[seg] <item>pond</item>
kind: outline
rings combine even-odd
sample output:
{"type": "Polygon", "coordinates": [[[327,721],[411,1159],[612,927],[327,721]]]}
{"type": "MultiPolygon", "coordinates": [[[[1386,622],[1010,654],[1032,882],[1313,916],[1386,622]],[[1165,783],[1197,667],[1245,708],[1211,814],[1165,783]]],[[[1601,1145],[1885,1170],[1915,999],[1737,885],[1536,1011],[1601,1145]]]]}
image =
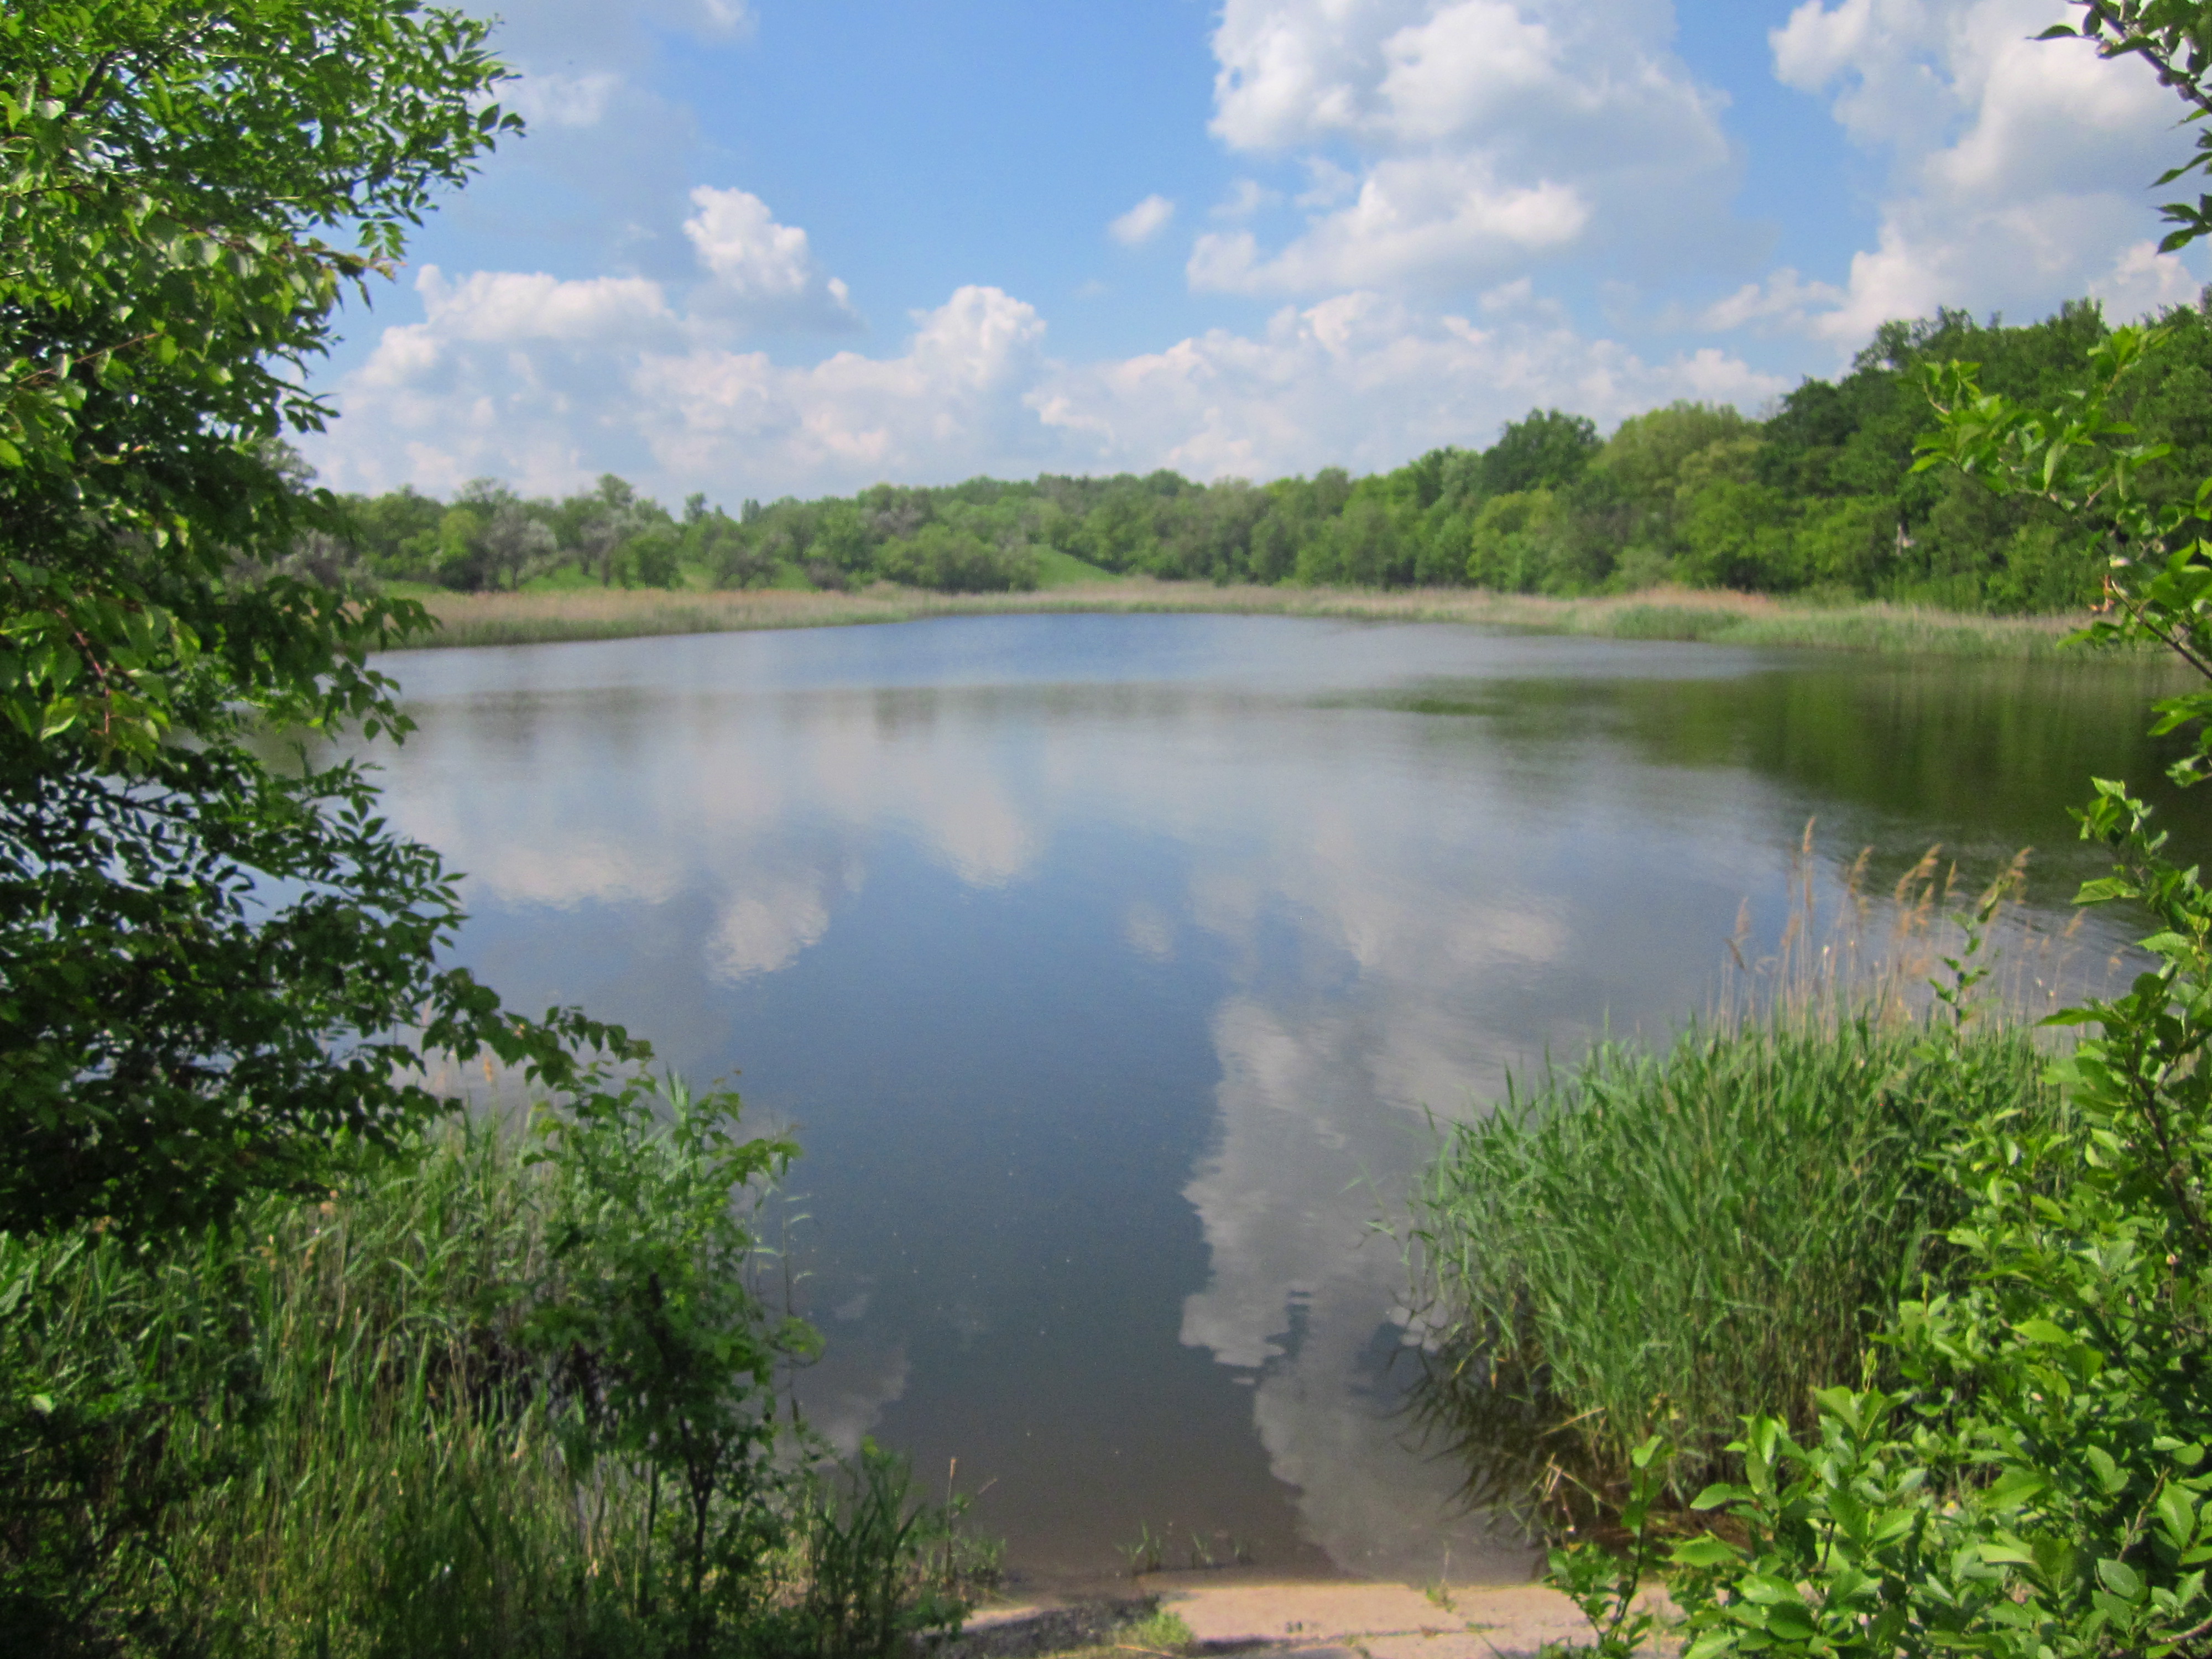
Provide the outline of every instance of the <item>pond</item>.
{"type": "MultiPolygon", "coordinates": [[[[1607,1032],[1662,1034],[1712,1001],[1729,951],[1771,951],[1785,926],[1808,818],[1811,883],[1826,896],[1863,848],[1879,894],[1936,842],[1977,883],[2035,846],[2021,947],[2102,972],[2126,930],[2101,912],[2061,945],[2073,886],[2099,866],[2067,819],[2091,772],[2147,781],[2161,763],[2140,734],[2153,669],[1844,657],[1282,618],[1073,614],[393,656],[419,732],[380,757],[392,818],[467,872],[461,957],[520,1008],[574,1002],[629,1025],[696,1083],[733,1074],[754,1121],[793,1127],[805,1148],[787,1214],[797,1297],[829,1344],[799,1389],[817,1425],[848,1447],[866,1433],[909,1453],[933,1490],[955,1474],[1019,1573],[1045,1580],[1105,1576],[1141,1531],[1269,1571],[1436,1577],[1517,1577],[1527,1553],[1454,1505],[1462,1472],[1424,1451],[1405,1413],[1403,1193],[1443,1121],[1485,1109],[1506,1082],[1607,1032]]],[[[2185,843],[2208,840],[2194,812],[2176,818],[2185,843]]]]}

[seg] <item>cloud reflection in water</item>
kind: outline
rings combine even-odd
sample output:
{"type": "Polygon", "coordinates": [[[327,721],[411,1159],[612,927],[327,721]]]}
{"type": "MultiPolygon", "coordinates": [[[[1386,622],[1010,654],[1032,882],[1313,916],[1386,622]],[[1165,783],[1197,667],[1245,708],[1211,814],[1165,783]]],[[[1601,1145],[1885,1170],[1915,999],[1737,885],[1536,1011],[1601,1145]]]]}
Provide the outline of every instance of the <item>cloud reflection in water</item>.
{"type": "MultiPolygon", "coordinates": [[[[1449,1513],[1457,1472],[1408,1450],[1393,1355],[1407,1284],[1395,1241],[1406,1181],[1432,1148],[1431,1127],[1498,1092],[1506,1070],[1574,1053],[1600,1030],[1664,1030],[1706,995],[1741,898],[1777,927],[1791,848],[1811,811],[1832,846],[1917,849],[1981,810],[1974,835],[2001,846],[2060,842],[2069,782],[1929,811],[1850,784],[1891,778],[1898,700],[1868,665],[1798,696],[1773,659],[1705,647],[1490,638],[1468,630],[1205,617],[1012,617],[957,623],[407,657],[398,664],[422,729],[386,764],[391,816],[470,873],[465,953],[520,1006],[577,1000],[645,1033],[668,1060],[702,1079],[743,1065],[749,1101],[801,1124],[810,1305],[831,1347],[802,1388],[818,1423],[845,1444],[874,1430],[999,1484],[983,1513],[1035,1562],[1103,1567],[1139,1522],[1232,1529],[1294,1559],[1391,1575],[1514,1569],[1522,1558],[1449,1513]],[[1404,712],[1390,699],[1442,675],[1478,687],[1448,719],[1404,712]]],[[[1975,753],[1972,677],[1955,672],[1913,705],[1975,753]]],[[[2081,742],[2109,750],[2132,714],[2119,704],[2081,742]]]]}

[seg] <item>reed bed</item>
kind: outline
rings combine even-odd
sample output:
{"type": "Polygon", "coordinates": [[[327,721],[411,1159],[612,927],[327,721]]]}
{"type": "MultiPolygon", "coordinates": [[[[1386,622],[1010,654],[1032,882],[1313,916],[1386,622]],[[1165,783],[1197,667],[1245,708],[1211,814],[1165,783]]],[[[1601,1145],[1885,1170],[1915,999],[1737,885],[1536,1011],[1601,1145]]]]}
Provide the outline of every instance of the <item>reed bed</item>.
{"type": "Polygon", "coordinates": [[[530,1386],[514,1337],[523,1287],[544,1281],[549,1267],[542,1176],[525,1163],[519,1137],[481,1130],[457,1133],[410,1170],[386,1170],[348,1198],[262,1215],[258,1245],[239,1267],[256,1340],[254,1455],[183,1517],[175,1551],[186,1579],[221,1588],[216,1615],[237,1632],[258,1632],[269,1653],[569,1653],[611,1644],[646,1543],[641,1516],[617,1480],[580,1484],[565,1467],[542,1394],[530,1386]]]}
{"type": "Polygon", "coordinates": [[[1670,589],[1632,595],[1570,599],[1462,589],[1373,590],[1182,583],[1135,578],[1066,586],[1027,593],[947,594],[879,585],[855,593],[772,590],[717,592],[605,589],[471,595],[436,593],[424,600],[441,625],[433,647],[476,647],[650,635],[891,623],[942,616],[1067,612],[1260,614],[1382,621],[1461,623],[1599,637],[2007,659],[2050,656],[2081,618],[1979,617],[1876,602],[1826,606],[1735,592],[1670,589]]]}
{"type": "Polygon", "coordinates": [[[23,1474],[47,1489],[37,1517],[13,1503],[0,1544],[0,1634],[10,1592],[31,1589],[82,1608],[33,1651],[231,1654],[245,1659],[416,1659],[443,1655],[588,1659],[888,1656],[919,1626],[957,1624],[961,1594],[991,1577],[995,1554],[911,1496],[901,1463],[874,1453],[839,1474],[787,1413],[775,1468],[715,1501],[760,1542],[744,1580],[707,1586],[723,1612],[710,1640],[671,1620],[672,1497],[617,1445],[580,1460],[574,1411],[522,1329],[546,1285],[600,1271],[563,1231],[555,1173],[518,1124],[489,1120],[446,1133],[410,1158],[376,1160],[349,1188],[318,1204],[267,1203],[232,1232],[149,1257],[99,1237],[45,1245],[0,1237],[0,1284],[19,1292],[0,1364],[92,1385],[76,1440],[23,1474]]]}
{"type": "Polygon", "coordinates": [[[1930,847],[1883,892],[1869,885],[1871,848],[1830,877],[1814,845],[1817,820],[1808,820],[1792,859],[1784,921],[1770,951],[1756,951],[1750,902],[1741,903],[1706,1023],[1723,1031],[1759,1021],[1819,1026],[1843,1008],[1890,1026],[1926,1016],[1962,965],[1976,976],[1969,999],[1974,1018],[2018,1024],[2037,1020],[2107,986],[2123,962],[2086,951],[2081,937],[2089,913],[2079,908],[2055,929],[2022,907],[2030,853],[2022,849],[1992,880],[1976,887],[1940,843],[1930,847]]]}
{"type": "Polygon", "coordinates": [[[1677,1503],[1736,1471],[1725,1448],[1750,1413],[1809,1422],[1812,1389],[1884,1372],[1866,1340],[1900,1299],[1948,1283],[1954,1257],[1944,1237],[1966,1202],[1931,1157],[1994,1109],[2053,1114],[2060,1103],[2043,1076],[2051,1057],[2023,1019],[2099,967],[2075,962],[2071,933],[2036,936],[2009,910],[2021,863],[1978,894],[1960,893],[1955,873],[1933,849],[1879,902],[1863,891],[1863,857],[1825,899],[1814,879],[1808,829],[1791,920],[1773,951],[1747,957],[1741,925],[1720,1002],[1663,1048],[1611,1042],[1509,1092],[1486,1117],[1453,1128],[1415,1194],[1413,1231],[1426,1339],[1420,1407],[1470,1468],[1469,1496],[1543,1528],[1604,1524],[1625,1486],[1630,1450],[1656,1433],[1680,1449],[1672,1477],[1677,1503]],[[1977,983],[1995,937],[2014,948],[1977,983]]]}

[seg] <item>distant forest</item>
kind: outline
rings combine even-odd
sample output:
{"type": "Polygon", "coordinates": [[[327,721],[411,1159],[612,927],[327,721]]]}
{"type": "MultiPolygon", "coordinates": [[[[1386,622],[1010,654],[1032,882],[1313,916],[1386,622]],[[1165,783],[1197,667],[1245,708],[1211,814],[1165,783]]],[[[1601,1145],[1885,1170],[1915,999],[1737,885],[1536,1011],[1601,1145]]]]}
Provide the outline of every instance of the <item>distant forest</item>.
{"type": "MultiPolygon", "coordinates": [[[[1555,410],[1533,411],[1485,449],[1440,447],[1396,470],[1356,479],[1339,467],[1259,485],[1235,478],[1202,485],[1173,473],[969,482],[940,489],[878,484],[851,497],[744,502],[734,516],[696,494],[673,513],[609,474],[592,490],[560,500],[521,498],[496,480],[475,481],[447,503],[411,490],[349,498],[350,536],[316,538],[294,557],[311,574],[361,574],[471,591],[555,585],[853,587],[880,580],[954,591],[1023,590],[1080,568],[1188,580],[1388,586],[1448,585],[1560,594],[1642,589],[1665,581],[1781,593],[1812,591],[2008,613],[2057,611],[2094,595],[2100,571],[2054,514],[1996,496],[1952,468],[1914,473],[1913,441],[1929,421],[1914,366],[1956,358],[1981,363],[1984,388],[2033,400],[2063,391],[2106,326],[2096,305],[2082,301],[2042,322],[2012,327],[1947,310],[1930,319],[1886,324],[1838,381],[1808,379],[1760,420],[1724,405],[1681,402],[1630,419],[1604,439],[1589,419],[1555,410]]],[[[2153,500],[2212,472],[2212,322],[2203,306],[2167,313],[2172,338],[2130,391],[2128,414],[2145,441],[2171,444],[2175,453],[2141,475],[2153,500]]]]}

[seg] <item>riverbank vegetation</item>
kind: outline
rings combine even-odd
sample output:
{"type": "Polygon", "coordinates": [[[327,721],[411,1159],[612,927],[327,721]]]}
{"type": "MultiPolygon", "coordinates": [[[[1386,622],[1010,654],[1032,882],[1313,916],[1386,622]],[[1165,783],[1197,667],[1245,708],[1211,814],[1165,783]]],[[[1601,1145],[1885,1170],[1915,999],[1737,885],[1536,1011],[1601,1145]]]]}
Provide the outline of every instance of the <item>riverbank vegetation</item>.
{"type": "MultiPolygon", "coordinates": [[[[1681,403],[1631,418],[1602,439],[1590,420],[1557,410],[1531,411],[1486,448],[1444,447],[1388,473],[1199,483],[1175,473],[968,482],[939,489],[879,484],[850,497],[743,502],[733,515],[697,493],[672,512],[612,475],[566,498],[525,499],[496,480],[477,480],[445,502],[409,489],[348,500],[344,529],[302,542],[293,568],[426,583],[464,592],[593,587],[844,591],[877,584],[949,592],[1023,592],[1088,576],[1147,576],[1163,582],[1395,589],[1478,588],[1494,594],[1575,596],[1636,592],[1664,584],[2010,616],[2066,611],[2100,599],[2103,574],[2045,503],[1996,496],[1963,477],[1914,470],[1914,442],[1929,421],[1918,371],[1955,357],[1979,362],[1988,390],[2033,399],[2053,394],[2108,329],[2095,303],[2082,301],[2037,324],[1979,323],[1959,311],[1885,325],[1838,381],[1808,380],[1760,417],[1722,406],[1681,403]]],[[[2124,389],[2124,416],[2172,453],[2137,480],[2148,500],[2178,499],[2212,456],[2212,319],[2188,307],[2171,311],[2160,362],[2124,389]]]]}
{"type": "MultiPolygon", "coordinates": [[[[1969,1203],[1930,1155],[1998,1110],[2039,1126],[2054,1118],[2057,1097],[2042,1077],[2051,1055],[2020,1020],[2020,975],[2011,1006],[1915,995],[1917,973],[1984,939],[2022,876],[2018,864],[1969,908],[1949,902],[1954,875],[1932,850],[1889,896],[1887,939],[1869,939],[1875,907],[1849,882],[1820,927],[1808,868],[1782,955],[1735,981],[1734,999],[1660,1048],[1610,1040],[1451,1131],[1413,1199],[1425,1345],[1422,1412],[1471,1469],[1471,1497],[1504,1508],[1539,1529],[1583,1529],[1614,1521],[1632,1490],[1634,1450],[1657,1436],[1672,1449],[1662,1479],[1678,1510],[1715,1480],[1741,1478],[1741,1457],[1729,1449],[1747,1416],[1766,1415],[1802,1429],[1813,1419],[1813,1389],[1859,1374],[1884,1310],[1924,1284],[1959,1290],[1963,1257],[1946,1242],[1969,1203]]],[[[2061,940],[2020,945],[2054,980],[2061,940]]]]}
{"type": "Polygon", "coordinates": [[[272,1196],[247,1204],[230,1227],[149,1244],[105,1232],[0,1237],[0,1373],[14,1410],[0,1444],[0,1625],[15,1652],[293,1655],[889,1655],[912,1630],[952,1626],[994,1559],[959,1534],[955,1510],[916,1502],[899,1462],[871,1449],[841,1467],[796,1419],[783,1388],[817,1339],[777,1311],[750,1216],[789,1145],[736,1137],[733,1100],[631,1084],[582,1090],[519,1120],[486,1114],[360,1158],[315,1202],[272,1196]]]}
{"type": "Polygon", "coordinates": [[[2024,1127],[2055,1121],[2059,1097],[2045,1075],[2056,1048],[2033,1024],[2100,969],[2077,958],[2078,925],[2054,934],[2020,925],[2029,856],[2025,851],[1976,896],[1942,848],[1932,848],[1882,896],[1864,890],[1867,853],[1825,890],[1808,823],[1790,880],[1791,909],[1772,954],[1747,957],[1748,920],[1740,925],[1717,1004],[1666,1044],[1608,1038],[1449,1131],[1413,1196],[1413,1233],[1425,1354],[1420,1408],[1470,1468],[1471,1493],[1540,1530],[1585,1528],[1615,1520],[1632,1486],[1634,1449],[1659,1436],[1671,1449],[1662,1490],[1679,1510],[1710,1483],[1741,1473],[1730,1444],[1747,1416],[1810,1423],[1814,1388],[1862,1370],[1884,1311],[1924,1284],[1957,1288],[1963,1257],[1948,1241],[1969,1205],[1935,1156],[1995,1111],[2014,1114],[2024,1127]]]}
{"type": "Polygon", "coordinates": [[[1461,589],[1374,590],[1286,586],[1211,586],[1132,578],[1109,582],[1078,582],[1029,593],[950,594],[881,585],[858,591],[666,592],[641,589],[567,589],[467,594],[424,591],[418,598],[438,627],[408,643],[414,648],[489,646],[742,630],[895,623],[933,617],[1081,611],[1110,613],[1181,612],[1326,617],[1385,622],[1448,622],[1617,639],[1697,641],[1751,647],[1787,647],[1994,659],[2043,659],[2055,654],[2078,619],[1967,614],[1880,602],[1830,604],[1713,590],[1662,589],[1643,593],[1566,599],[1461,589]]]}
{"type": "MultiPolygon", "coordinates": [[[[1639,1592],[1662,1573],[1680,1625],[1664,1647],[1690,1658],[1972,1652],[2006,1659],[2203,1654],[2212,1623],[2212,892],[2167,856],[2166,837],[2125,781],[2096,777],[2079,822],[2114,863],[2076,902],[2125,904],[2148,921],[2140,970],[2123,989],[2045,1019],[2081,1034],[2043,1073],[2055,1099],[1994,1054],[1973,995],[1986,976],[1979,939],[1946,961],[1915,1059],[1915,1089],[1968,1109],[1920,1152],[1930,1207],[1902,1193],[1857,1224],[1870,1249],[1898,1224],[1952,1222],[1893,1288],[1864,1283],[1859,1352],[1831,1355],[1799,1371],[1796,1400],[1743,1411],[1721,1464],[1670,1400],[1643,1415],[1598,1401],[1621,1431],[1606,1448],[1610,1487],[1586,1484],[1608,1527],[1552,1552],[1551,1575],[1589,1613],[1607,1659],[1659,1645],[1656,1614],[1639,1592]]],[[[2167,775],[2185,787],[2212,774],[2212,471],[2192,460],[2179,489],[2154,472],[2176,448],[2130,417],[2140,392],[2185,359],[2164,355],[2187,332],[2169,322],[2090,339],[2068,383],[2039,396],[2001,390],[1971,361],[1930,365],[1921,379],[1938,421],[1919,444],[1922,469],[1987,488],[1990,501],[2045,514],[2059,538],[2108,572],[2114,604],[2091,638],[2155,642],[2204,678],[2152,705],[2153,730],[2189,741],[2167,775]]],[[[1642,1122],[1674,1142],[1696,1139],[1694,1111],[1618,1111],[1603,1059],[1534,1133],[1516,1141],[1512,1124],[1474,1144],[1496,1167],[1474,1214],[1538,1265],[1560,1248],[1510,1185],[1523,1170],[1576,1170],[1642,1122]]],[[[2045,34],[2087,39],[2106,58],[2141,57],[2199,114],[2212,107],[2211,8],[2185,0],[2079,0],[2074,21],[2045,34]]],[[[1479,1338],[1522,1317],[1559,1347],[1668,1349],[1674,1307],[1615,1304],[1595,1341],[1492,1292],[1487,1328],[1480,1296],[1462,1297],[1479,1338]]],[[[2212,197],[2167,206],[2169,252],[2212,233],[2212,197]]],[[[2158,182],[2212,168],[2212,134],[2198,127],[2194,154],[2158,182]]],[[[1806,1290],[1777,1279],[1759,1289],[1771,1307],[1793,1305],[1806,1290]]],[[[1656,1097],[1680,1055],[1638,1072],[1656,1097]]],[[[1724,1199],[1742,1183],[1721,1174],[1698,1196],[1724,1199]]],[[[1673,1264],[1638,1260],[1638,1273],[1674,1278],[1673,1264]]],[[[1516,1330],[1489,1345],[1511,1358],[1516,1330]]]]}
{"type": "Polygon", "coordinates": [[[1661,1054],[1610,1044],[1455,1134],[1421,1194],[1421,1232],[1443,1320],[1431,1362],[1428,1408],[1482,1475],[1485,1498],[1540,1509],[1552,1523],[1600,1521],[1619,1506],[1634,1448],[1661,1434],[1676,1451],[1667,1473],[1682,1504],[1715,1480],[1741,1477],[1740,1461],[1724,1452],[1747,1414],[1808,1425],[1814,1388],[1856,1376],[1880,1309],[1923,1279],[1956,1289],[1943,1237],[1965,1218],[1964,1194],[1930,1172],[1926,1149],[1951,1141],[1999,1104],[2047,1117],[2040,1054],[2024,1032],[1999,1027],[1976,1035],[1960,1060],[1925,1059],[1926,1026],[1848,1007],[1818,1019],[1753,1023],[1733,1030],[1694,1026],[1661,1054]]]}
{"type": "Polygon", "coordinates": [[[736,1101],[649,1083],[647,1045],[574,1009],[523,1018],[446,957],[462,919],[454,874],[386,819],[361,765],[264,763],[264,732],[409,729],[371,655],[430,627],[419,605],[313,568],[313,550],[344,527],[276,441],[328,416],[301,386],[344,290],[398,261],[407,228],[517,125],[491,101],[507,71],[484,51],[488,24],[398,0],[252,0],[213,7],[25,0],[0,10],[0,1651],[53,1659],[470,1654],[654,1659],[890,1653],[915,1630],[957,1624],[968,1564],[944,1510],[915,1503],[897,1463],[869,1451],[839,1474],[792,1414],[786,1382],[817,1339],[766,1294],[750,1205],[794,1149],[734,1132],[736,1101]],[[498,1060],[537,1104],[525,1125],[473,1118],[441,1075],[498,1060]]]}

